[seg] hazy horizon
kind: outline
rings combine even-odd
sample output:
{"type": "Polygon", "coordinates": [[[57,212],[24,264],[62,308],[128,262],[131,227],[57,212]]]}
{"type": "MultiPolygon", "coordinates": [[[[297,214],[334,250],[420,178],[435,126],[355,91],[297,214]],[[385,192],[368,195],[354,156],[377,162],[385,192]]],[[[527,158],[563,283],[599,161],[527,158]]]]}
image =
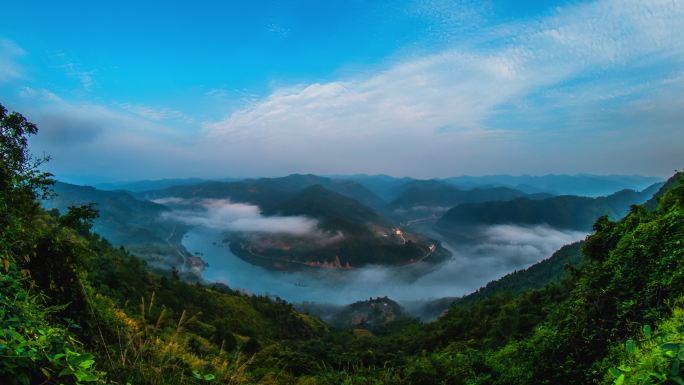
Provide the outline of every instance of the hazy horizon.
{"type": "MultiPolygon", "coordinates": [[[[132,183],[183,180],[220,181],[242,180],[267,178],[280,178],[295,175],[313,175],[322,177],[336,179],[334,178],[342,179],[356,177],[387,177],[397,179],[430,180],[440,180],[452,178],[482,178],[505,177],[530,177],[534,178],[554,176],[568,176],[572,177],[581,176],[610,177],[627,177],[650,178],[663,181],[673,174],[672,172],[661,175],[625,174],[597,174],[586,172],[581,172],[573,174],[557,173],[539,174],[535,175],[531,174],[494,174],[472,175],[465,174],[459,175],[452,175],[440,177],[421,177],[406,175],[374,174],[318,174],[298,172],[275,175],[220,176],[214,177],[188,176],[177,176],[154,178],[130,179],[117,179],[99,175],[62,175],[56,174],[53,178],[60,182],[86,186],[130,184],[132,183]]],[[[47,172],[51,171],[49,162],[44,168],[47,172]]]]}

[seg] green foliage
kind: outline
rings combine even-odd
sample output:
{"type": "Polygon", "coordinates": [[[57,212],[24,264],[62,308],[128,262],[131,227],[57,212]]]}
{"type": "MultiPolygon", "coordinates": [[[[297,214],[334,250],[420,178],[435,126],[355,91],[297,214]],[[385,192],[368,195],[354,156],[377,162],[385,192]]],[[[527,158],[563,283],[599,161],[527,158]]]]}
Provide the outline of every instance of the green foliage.
{"type": "Polygon", "coordinates": [[[64,311],[67,301],[53,302],[54,306],[48,306],[46,292],[63,294],[70,299],[76,299],[79,286],[70,259],[71,252],[62,248],[66,243],[61,242],[55,234],[47,231],[49,219],[41,213],[36,198],[46,196],[52,182],[47,173],[40,172],[38,168],[46,159],[34,159],[27,150],[27,137],[36,133],[38,128],[18,113],[7,114],[6,109],[0,104],[0,215],[0,258],[2,262],[0,269],[0,368],[0,382],[9,384],[56,383],[81,384],[91,382],[103,383],[103,374],[95,369],[93,357],[82,352],[83,347],[74,333],[78,326],[72,322],[56,322],[53,318],[64,311]],[[55,264],[53,271],[30,268],[45,264],[35,263],[42,257],[55,264]],[[64,273],[58,282],[54,275],[64,273]],[[46,250],[57,252],[48,256],[46,250]],[[35,276],[42,276],[37,281],[35,276]]]}
{"type": "Polygon", "coordinates": [[[43,297],[39,295],[31,295],[25,287],[26,280],[17,279],[18,273],[12,265],[9,274],[0,273],[0,347],[0,383],[25,385],[43,381],[75,384],[92,383],[104,383],[103,373],[95,369],[93,356],[82,353],[83,346],[76,338],[73,331],[79,327],[75,324],[61,325],[50,321],[50,316],[62,309],[45,307],[43,297]]]}
{"type": "Polygon", "coordinates": [[[629,338],[625,343],[625,348],[618,354],[621,358],[619,366],[608,369],[609,377],[615,385],[650,384],[683,384],[681,362],[684,361],[684,309],[676,307],[673,312],[672,316],[660,323],[657,328],[657,332],[653,335],[649,325],[645,325],[637,342],[629,338]]]}
{"type": "Polygon", "coordinates": [[[60,224],[66,227],[72,228],[82,235],[88,235],[92,227],[92,222],[99,216],[99,212],[95,208],[95,203],[89,203],[78,206],[69,206],[67,213],[59,218],[60,224]]]}

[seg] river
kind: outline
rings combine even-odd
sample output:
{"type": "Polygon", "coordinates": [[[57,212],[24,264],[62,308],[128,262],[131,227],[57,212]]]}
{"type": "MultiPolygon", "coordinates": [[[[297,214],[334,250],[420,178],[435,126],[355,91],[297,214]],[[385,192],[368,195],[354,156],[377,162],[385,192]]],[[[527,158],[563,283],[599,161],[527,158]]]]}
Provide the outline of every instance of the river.
{"type": "Polygon", "coordinates": [[[250,293],[277,296],[291,302],[312,302],[334,304],[345,304],[374,297],[388,296],[399,301],[414,301],[467,294],[489,282],[515,270],[522,269],[539,260],[546,258],[563,245],[583,238],[587,234],[578,232],[567,232],[538,226],[534,227],[500,226],[492,229],[492,239],[479,245],[458,248],[441,239],[443,246],[453,254],[450,260],[428,270],[418,280],[408,269],[420,269],[430,265],[417,264],[409,267],[389,267],[373,266],[348,270],[321,269],[316,271],[296,272],[284,272],[267,270],[244,261],[232,253],[227,244],[222,242],[223,234],[219,231],[197,226],[188,231],[183,239],[183,246],[192,253],[199,252],[208,265],[203,274],[204,281],[223,283],[234,289],[240,289],[250,293]]]}

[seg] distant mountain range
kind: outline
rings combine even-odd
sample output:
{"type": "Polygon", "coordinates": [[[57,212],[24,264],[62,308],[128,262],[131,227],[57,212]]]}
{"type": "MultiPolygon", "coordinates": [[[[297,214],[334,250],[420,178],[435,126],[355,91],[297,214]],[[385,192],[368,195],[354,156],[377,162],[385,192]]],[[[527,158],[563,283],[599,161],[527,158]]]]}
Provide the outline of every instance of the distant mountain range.
{"type": "Polygon", "coordinates": [[[444,232],[457,231],[474,226],[483,226],[499,224],[509,224],[528,225],[545,224],[556,228],[589,231],[598,217],[607,215],[612,219],[619,219],[627,213],[631,205],[644,203],[654,195],[663,184],[657,183],[642,191],[622,190],[607,196],[594,198],[574,196],[560,196],[544,199],[535,200],[527,198],[518,198],[513,200],[463,204],[453,207],[442,216],[436,224],[436,228],[444,232]]]}
{"type": "MultiPolygon", "coordinates": [[[[605,175],[579,174],[575,175],[559,174],[551,174],[540,176],[519,175],[462,176],[438,179],[433,179],[451,184],[462,190],[470,190],[475,188],[506,187],[524,192],[528,194],[543,193],[555,195],[604,196],[625,189],[642,190],[655,183],[664,182],[664,178],[633,175],[605,175]]],[[[388,202],[396,199],[408,183],[420,180],[406,177],[398,178],[386,175],[365,175],[337,175],[333,178],[355,181],[363,185],[388,202]]]]}
{"type": "Polygon", "coordinates": [[[446,209],[460,204],[493,201],[504,201],[522,197],[526,197],[532,199],[539,199],[551,197],[553,195],[540,193],[530,194],[507,187],[480,187],[469,189],[465,189],[459,188],[447,182],[439,180],[425,180],[423,181],[411,181],[402,186],[400,194],[389,203],[389,208],[393,210],[417,210],[435,208],[442,208],[446,209]]]}
{"type": "Polygon", "coordinates": [[[45,203],[46,207],[64,210],[70,205],[95,202],[102,216],[95,221],[95,230],[117,245],[124,245],[152,261],[170,261],[175,265],[189,254],[179,245],[189,225],[162,218],[174,208],[150,202],[159,198],[221,199],[257,205],[264,216],[301,216],[314,219],[327,239],[267,233],[233,233],[226,236],[234,253],[252,263],[277,269],[358,267],[369,264],[398,265],[423,261],[441,261],[449,255],[437,241],[411,230],[411,223],[426,219],[425,226],[436,223],[436,229],[447,236],[458,231],[473,231],[474,227],[506,223],[522,225],[546,224],[557,228],[588,230],[597,217],[605,214],[617,219],[627,212],[630,205],[645,202],[657,189],[657,184],[643,191],[621,190],[605,197],[553,196],[540,190],[567,190],[574,181],[576,190],[593,193],[622,185],[640,185],[655,178],[615,176],[600,177],[592,175],[528,177],[524,176],[462,177],[439,180],[418,180],[385,176],[367,176],[325,177],[308,174],[293,174],[286,177],[215,181],[205,181],[198,179],[175,179],[133,182],[126,184],[103,186],[109,188],[129,188],[130,192],[118,190],[110,191],[61,183],[56,186],[57,197],[45,203]],[[520,189],[504,186],[515,182],[520,189]]]}
{"type": "Polygon", "coordinates": [[[574,195],[595,197],[608,195],[623,189],[642,190],[655,183],[664,182],[663,178],[634,175],[602,175],[580,174],[575,175],[555,174],[540,176],[523,175],[519,176],[503,175],[483,176],[465,176],[448,178],[444,180],[462,188],[472,188],[486,186],[499,186],[510,187],[528,193],[547,193],[555,195],[574,195]]]}
{"type": "MultiPolygon", "coordinates": [[[[316,178],[338,181],[345,181],[356,182],[372,192],[377,197],[386,202],[390,202],[396,199],[406,188],[411,182],[432,181],[438,181],[445,182],[462,190],[471,190],[476,188],[505,187],[520,191],[527,194],[543,193],[555,195],[603,196],[625,189],[641,190],[657,182],[663,182],[664,178],[634,175],[603,175],[581,174],[574,175],[560,174],[553,174],[538,176],[516,175],[462,176],[426,180],[407,177],[395,177],[387,175],[373,175],[358,174],[354,175],[338,175],[316,178]]],[[[159,190],[175,186],[198,184],[206,182],[233,182],[247,180],[251,178],[224,178],[214,179],[192,178],[170,178],[168,179],[132,181],[124,182],[95,183],[91,185],[102,190],[124,190],[132,192],[159,190]]],[[[311,184],[326,184],[319,181],[311,184]]],[[[260,178],[264,179],[283,179],[281,178],[260,178]]]]}
{"type": "Polygon", "coordinates": [[[204,180],[200,178],[171,178],[173,179],[146,180],[126,182],[97,183],[92,186],[98,189],[111,191],[116,190],[125,190],[131,192],[137,192],[149,190],[154,190],[166,188],[174,186],[202,183],[204,180]]]}

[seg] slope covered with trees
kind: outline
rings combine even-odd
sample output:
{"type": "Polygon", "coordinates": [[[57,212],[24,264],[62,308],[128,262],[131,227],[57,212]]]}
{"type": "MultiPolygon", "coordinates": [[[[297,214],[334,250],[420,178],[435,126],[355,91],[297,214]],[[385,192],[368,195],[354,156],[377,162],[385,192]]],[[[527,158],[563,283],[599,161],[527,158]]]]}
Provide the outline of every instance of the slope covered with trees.
{"type": "Polygon", "coordinates": [[[631,205],[644,203],[662,186],[660,182],[640,192],[629,190],[623,190],[607,196],[595,198],[572,196],[561,196],[536,200],[522,198],[506,201],[476,203],[464,204],[454,207],[445,213],[436,224],[437,228],[443,231],[452,231],[471,226],[502,224],[519,224],[523,225],[546,224],[556,228],[580,230],[590,230],[596,218],[606,215],[613,219],[619,219],[628,212],[631,205]]]}
{"type": "Polygon", "coordinates": [[[104,237],[115,246],[124,246],[138,256],[159,267],[183,269],[192,256],[182,245],[182,238],[188,226],[177,221],[165,220],[163,214],[172,211],[168,208],[153,202],[137,199],[126,191],[106,191],[87,186],[80,186],[56,181],[53,187],[51,196],[41,202],[42,206],[49,209],[56,209],[62,213],[66,213],[71,206],[91,205],[100,215],[93,220],[93,231],[104,237]]]}

